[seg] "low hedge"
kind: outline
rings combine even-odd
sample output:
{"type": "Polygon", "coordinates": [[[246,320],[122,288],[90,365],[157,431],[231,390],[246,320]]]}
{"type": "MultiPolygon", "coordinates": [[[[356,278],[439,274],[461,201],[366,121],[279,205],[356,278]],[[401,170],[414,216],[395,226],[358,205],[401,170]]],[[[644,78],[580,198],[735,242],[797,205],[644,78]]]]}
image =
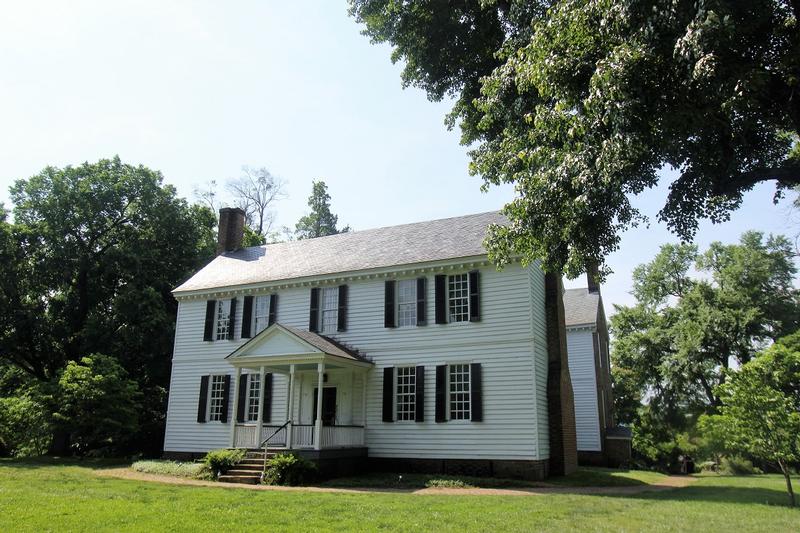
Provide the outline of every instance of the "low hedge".
{"type": "Polygon", "coordinates": [[[172,461],[168,460],[143,460],[134,462],[131,466],[132,469],[139,472],[163,475],[168,475],[180,477],[199,479],[212,479],[213,475],[209,467],[205,463],[172,461]]]}

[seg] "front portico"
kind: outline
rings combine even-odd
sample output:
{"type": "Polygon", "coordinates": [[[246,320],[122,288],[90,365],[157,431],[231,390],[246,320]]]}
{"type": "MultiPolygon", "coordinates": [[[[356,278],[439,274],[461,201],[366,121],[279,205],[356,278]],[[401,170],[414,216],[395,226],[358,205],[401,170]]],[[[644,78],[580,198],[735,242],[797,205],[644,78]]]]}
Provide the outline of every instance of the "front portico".
{"type": "Polygon", "coordinates": [[[258,394],[257,416],[251,422],[239,418],[231,427],[230,446],[238,448],[260,448],[266,446],[273,449],[306,450],[365,448],[367,374],[374,365],[356,351],[325,336],[274,323],[225,358],[236,369],[233,412],[242,414],[244,401],[248,409],[252,407],[253,394],[258,394]],[[269,420],[264,408],[280,398],[271,399],[270,384],[274,375],[283,376],[287,383],[285,399],[285,417],[269,420]],[[243,374],[259,378],[257,391],[243,389],[243,374]]]}

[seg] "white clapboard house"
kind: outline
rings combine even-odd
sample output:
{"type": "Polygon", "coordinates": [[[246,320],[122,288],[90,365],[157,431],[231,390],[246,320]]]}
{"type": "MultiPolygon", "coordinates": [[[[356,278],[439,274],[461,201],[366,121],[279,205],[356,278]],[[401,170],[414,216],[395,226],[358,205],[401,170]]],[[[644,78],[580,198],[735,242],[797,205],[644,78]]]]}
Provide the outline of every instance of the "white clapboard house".
{"type": "Polygon", "coordinates": [[[482,243],[488,224],[506,222],[499,213],[487,213],[241,249],[243,211],[225,208],[220,212],[219,255],[173,292],[179,303],[164,448],[168,457],[191,457],[216,448],[236,447],[290,449],[318,462],[331,475],[369,466],[397,471],[432,471],[540,479],[547,475],[551,451],[548,421],[548,356],[546,336],[544,275],[538,267],[512,263],[500,272],[490,263],[482,243]]]}
{"type": "Polygon", "coordinates": [[[581,464],[604,466],[622,466],[630,460],[630,429],[615,426],[613,412],[613,400],[609,351],[609,334],[600,289],[591,276],[587,276],[588,287],[565,290],[563,298],[567,336],[568,365],[573,389],[578,459],[581,464]]]}

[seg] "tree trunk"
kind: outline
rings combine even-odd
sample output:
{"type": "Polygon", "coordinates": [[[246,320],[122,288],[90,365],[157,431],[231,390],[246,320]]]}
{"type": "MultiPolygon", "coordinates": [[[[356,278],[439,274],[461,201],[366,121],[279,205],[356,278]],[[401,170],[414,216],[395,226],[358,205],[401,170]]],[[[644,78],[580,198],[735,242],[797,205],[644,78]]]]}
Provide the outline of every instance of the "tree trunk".
{"type": "Polygon", "coordinates": [[[777,461],[785,478],[786,485],[789,499],[789,506],[794,508],[795,504],[795,498],[791,481],[790,474],[789,466],[783,461],[777,461]]]}

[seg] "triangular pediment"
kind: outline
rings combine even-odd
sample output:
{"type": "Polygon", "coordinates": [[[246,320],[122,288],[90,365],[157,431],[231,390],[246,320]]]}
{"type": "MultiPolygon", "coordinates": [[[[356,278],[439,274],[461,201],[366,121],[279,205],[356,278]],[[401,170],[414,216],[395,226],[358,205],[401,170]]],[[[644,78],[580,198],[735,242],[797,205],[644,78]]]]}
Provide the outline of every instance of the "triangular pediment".
{"type": "Polygon", "coordinates": [[[261,332],[229,355],[227,359],[251,357],[277,357],[303,355],[318,354],[325,353],[282,326],[276,323],[261,332]]]}

